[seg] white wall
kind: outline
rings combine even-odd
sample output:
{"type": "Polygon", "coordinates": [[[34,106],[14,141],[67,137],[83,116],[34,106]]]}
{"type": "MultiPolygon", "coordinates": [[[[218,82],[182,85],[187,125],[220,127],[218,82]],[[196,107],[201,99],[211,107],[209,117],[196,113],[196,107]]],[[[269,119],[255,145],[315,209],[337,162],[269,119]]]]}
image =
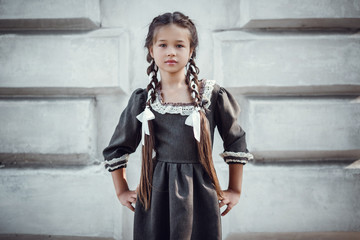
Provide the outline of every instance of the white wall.
{"type": "MultiPolygon", "coordinates": [[[[301,1],[275,0],[175,1],[157,0],[153,1],[97,0],[86,1],[4,0],[0,3],[0,145],[0,234],[6,233],[113,237],[117,239],[131,239],[133,214],[118,203],[113,189],[111,176],[103,169],[101,151],[108,144],[120,114],[133,90],[147,85],[144,43],[148,25],[153,17],[165,12],[182,11],[195,21],[201,38],[197,63],[201,70],[200,77],[214,79],[237,97],[242,109],[239,121],[247,133],[248,147],[257,160],[245,167],[243,190],[240,202],[223,220],[224,240],[230,232],[296,232],[319,231],[360,231],[359,168],[344,168],[360,157],[360,51],[360,0],[333,1],[329,0],[301,1]]],[[[220,139],[215,137],[214,158],[221,185],[225,188],[227,184],[227,166],[217,155],[222,151],[220,139]]],[[[127,172],[130,187],[134,188],[139,180],[140,157],[139,151],[130,157],[127,172]]]]}

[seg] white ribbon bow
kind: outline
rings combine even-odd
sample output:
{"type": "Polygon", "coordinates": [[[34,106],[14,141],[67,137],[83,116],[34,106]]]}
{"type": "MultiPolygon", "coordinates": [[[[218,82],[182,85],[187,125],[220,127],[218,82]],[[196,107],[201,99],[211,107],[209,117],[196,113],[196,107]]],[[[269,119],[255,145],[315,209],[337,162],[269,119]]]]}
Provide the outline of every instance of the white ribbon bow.
{"type": "Polygon", "coordinates": [[[149,130],[148,121],[156,118],[148,106],[146,106],[145,110],[143,112],[136,116],[137,119],[141,122],[142,122],[142,145],[144,145],[145,138],[145,134],[150,135],[149,130]]]}
{"type": "Polygon", "coordinates": [[[185,123],[186,125],[194,127],[193,128],[194,136],[197,141],[200,142],[200,116],[199,109],[197,108],[186,118],[185,123]]]}

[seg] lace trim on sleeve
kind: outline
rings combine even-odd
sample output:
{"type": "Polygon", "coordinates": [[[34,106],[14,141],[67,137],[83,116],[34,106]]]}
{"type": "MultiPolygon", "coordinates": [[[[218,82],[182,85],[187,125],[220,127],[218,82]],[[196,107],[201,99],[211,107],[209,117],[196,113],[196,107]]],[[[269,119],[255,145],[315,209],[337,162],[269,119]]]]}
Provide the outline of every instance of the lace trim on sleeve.
{"type": "Polygon", "coordinates": [[[245,164],[249,161],[254,159],[253,155],[251,153],[239,152],[224,152],[219,155],[224,159],[224,161],[227,163],[240,163],[245,164]]]}
{"type": "MultiPolygon", "coordinates": [[[[156,92],[156,98],[152,104],[151,102],[151,105],[152,109],[161,114],[169,113],[172,114],[190,115],[194,110],[194,106],[192,104],[186,103],[163,103],[161,98],[161,94],[158,93],[160,92],[156,92]]],[[[205,81],[204,85],[202,89],[203,93],[202,94],[202,101],[207,101],[204,105],[205,108],[207,108],[211,105],[211,101],[210,101],[215,82],[215,80],[202,80],[205,81]]]]}
{"type": "Polygon", "coordinates": [[[126,168],[129,156],[129,154],[124,154],[119,158],[115,158],[110,160],[106,160],[104,161],[105,167],[105,169],[111,172],[117,169],[122,168],[126,168]]]}

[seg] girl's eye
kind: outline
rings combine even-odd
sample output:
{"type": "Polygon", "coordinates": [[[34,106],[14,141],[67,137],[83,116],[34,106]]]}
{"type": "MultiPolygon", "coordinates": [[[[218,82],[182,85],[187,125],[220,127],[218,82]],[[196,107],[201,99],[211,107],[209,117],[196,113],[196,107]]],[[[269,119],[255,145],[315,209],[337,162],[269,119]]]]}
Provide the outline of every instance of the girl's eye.
{"type": "Polygon", "coordinates": [[[158,46],[162,47],[166,47],[166,44],[161,44],[158,46]]]}
{"type": "Polygon", "coordinates": [[[177,45],[178,48],[182,48],[184,46],[182,45],[177,45]]]}

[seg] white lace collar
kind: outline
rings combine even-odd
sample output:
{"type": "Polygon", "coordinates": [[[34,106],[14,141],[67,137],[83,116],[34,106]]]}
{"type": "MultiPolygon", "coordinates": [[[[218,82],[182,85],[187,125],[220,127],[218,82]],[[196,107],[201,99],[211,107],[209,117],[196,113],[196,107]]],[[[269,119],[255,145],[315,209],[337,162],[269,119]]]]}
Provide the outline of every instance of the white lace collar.
{"type": "MultiPolygon", "coordinates": [[[[156,98],[153,103],[150,104],[152,109],[157,112],[161,114],[170,113],[168,114],[173,114],[190,115],[194,110],[194,106],[190,103],[162,103],[161,98],[161,97],[158,91],[156,91],[156,98]]],[[[202,99],[203,103],[205,101],[204,107],[207,108],[211,105],[211,95],[214,87],[215,81],[216,80],[204,80],[206,79],[202,80],[204,83],[200,91],[200,95],[202,91],[202,99]]]]}

